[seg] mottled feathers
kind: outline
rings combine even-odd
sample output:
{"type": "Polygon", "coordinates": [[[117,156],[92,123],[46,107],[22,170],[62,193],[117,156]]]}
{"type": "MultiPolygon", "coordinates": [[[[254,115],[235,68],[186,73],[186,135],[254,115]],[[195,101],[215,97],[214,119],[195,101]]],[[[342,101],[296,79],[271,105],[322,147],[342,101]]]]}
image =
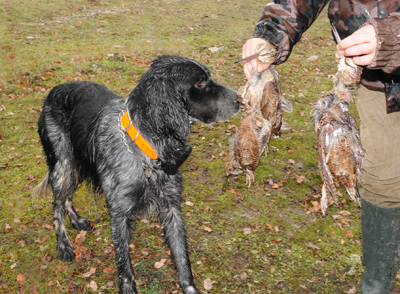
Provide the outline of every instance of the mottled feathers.
{"type": "Polygon", "coordinates": [[[361,71],[359,67],[355,66],[351,59],[343,58],[339,60],[338,71],[334,78],[334,87],[331,91],[316,102],[314,108],[314,119],[317,136],[317,143],[319,159],[319,165],[324,183],[322,188],[321,207],[323,215],[331,202],[337,202],[338,191],[336,189],[335,180],[345,187],[352,200],[359,204],[359,195],[357,189],[357,183],[360,179],[362,174],[362,166],[364,158],[364,151],[361,144],[359,133],[356,122],[352,116],[347,112],[348,108],[348,104],[352,99],[352,84],[359,82],[361,71]]]}
{"type": "MultiPolygon", "coordinates": [[[[252,71],[247,83],[238,90],[237,97],[242,114],[240,123],[236,135],[233,139],[231,157],[227,165],[227,175],[235,175],[244,172],[246,175],[246,182],[250,185],[254,178],[253,170],[258,166],[260,157],[263,153],[267,154],[269,141],[272,135],[279,136],[281,131],[282,121],[282,111],[292,111],[292,105],[281,96],[279,82],[278,74],[274,67],[270,68],[260,73],[255,70],[252,71]]],[[[271,44],[267,43],[257,49],[260,53],[257,60],[262,63],[273,63],[275,56],[275,49],[271,44]]]]}

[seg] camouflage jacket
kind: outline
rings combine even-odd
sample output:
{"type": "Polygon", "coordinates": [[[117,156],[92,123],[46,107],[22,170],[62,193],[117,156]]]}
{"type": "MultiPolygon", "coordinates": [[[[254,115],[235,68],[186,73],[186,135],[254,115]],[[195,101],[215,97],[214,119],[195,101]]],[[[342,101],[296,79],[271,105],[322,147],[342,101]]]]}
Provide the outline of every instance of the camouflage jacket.
{"type": "Polygon", "coordinates": [[[294,45],[299,41],[302,35],[311,25],[325,6],[329,3],[328,15],[331,22],[337,29],[342,39],[350,35],[366,23],[375,26],[378,38],[378,47],[373,62],[364,69],[361,83],[371,90],[385,91],[385,83],[400,83],[400,0],[279,0],[275,0],[265,6],[253,33],[253,37],[261,37],[276,45],[278,50],[277,58],[274,64],[280,64],[288,58],[294,45]]]}

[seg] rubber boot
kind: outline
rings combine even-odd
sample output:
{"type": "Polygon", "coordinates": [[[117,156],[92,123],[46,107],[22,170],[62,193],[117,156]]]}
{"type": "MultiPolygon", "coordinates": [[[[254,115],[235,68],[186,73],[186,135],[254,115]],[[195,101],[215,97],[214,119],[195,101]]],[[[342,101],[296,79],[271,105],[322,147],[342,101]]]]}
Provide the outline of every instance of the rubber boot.
{"type": "Polygon", "coordinates": [[[365,269],[362,278],[360,290],[362,294],[390,294],[392,286],[395,280],[399,268],[400,258],[400,208],[385,208],[374,205],[362,199],[361,208],[361,221],[362,237],[363,257],[365,265],[365,269]]]}

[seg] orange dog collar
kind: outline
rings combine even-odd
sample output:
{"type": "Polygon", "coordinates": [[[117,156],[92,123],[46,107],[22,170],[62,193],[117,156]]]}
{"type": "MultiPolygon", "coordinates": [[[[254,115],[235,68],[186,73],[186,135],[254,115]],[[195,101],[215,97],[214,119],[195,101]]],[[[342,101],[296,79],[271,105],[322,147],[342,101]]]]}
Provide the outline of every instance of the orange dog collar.
{"type": "Polygon", "coordinates": [[[150,145],[142,136],[139,132],[134,126],[130,120],[128,112],[127,111],[122,115],[121,120],[121,122],[122,126],[127,134],[129,135],[132,140],[149,158],[153,159],[157,159],[158,157],[155,151],[150,145]]]}

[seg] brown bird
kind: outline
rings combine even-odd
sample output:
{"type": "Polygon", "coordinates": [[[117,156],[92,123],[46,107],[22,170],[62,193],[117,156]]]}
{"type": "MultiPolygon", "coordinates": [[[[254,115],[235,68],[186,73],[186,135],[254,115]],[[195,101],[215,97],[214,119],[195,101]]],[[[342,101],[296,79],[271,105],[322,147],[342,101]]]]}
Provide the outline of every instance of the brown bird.
{"type": "Polygon", "coordinates": [[[357,183],[360,179],[362,174],[362,167],[365,154],[361,144],[359,132],[356,122],[352,116],[348,113],[348,104],[352,99],[352,85],[359,82],[361,74],[361,68],[355,65],[350,58],[342,57],[339,61],[338,70],[334,78],[334,88],[315,103],[313,116],[317,135],[317,143],[319,159],[319,165],[324,183],[322,188],[321,207],[323,215],[332,200],[337,203],[337,197],[338,193],[335,186],[335,179],[345,187],[352,200],[360,204],[359,195],[357,189],[357,183]]]}
{"type": "MultiPolygon", "coordinates": [[[[267,156],[269,142],[272,135],[279,136],[281,131],[282,123],[282,110],[289,111],[293,111],[291,103],[281,96],[279,82],[278,73],[273,66],[259,74],[256,70],[252,71],[247,83],[238,90],[237,97],[242,112],[241,121],[231,146],[231,157],[227,165],[227,175],[235,175],[244,172],[246,175],[246,184],[250,184],[255,180],[253,171],[259,165],[259,158],[264,152],[267,156]]],[[[257,62],[271,64],[275,59],[276,49],[269,42],[257,48],[257,62]]]]}

